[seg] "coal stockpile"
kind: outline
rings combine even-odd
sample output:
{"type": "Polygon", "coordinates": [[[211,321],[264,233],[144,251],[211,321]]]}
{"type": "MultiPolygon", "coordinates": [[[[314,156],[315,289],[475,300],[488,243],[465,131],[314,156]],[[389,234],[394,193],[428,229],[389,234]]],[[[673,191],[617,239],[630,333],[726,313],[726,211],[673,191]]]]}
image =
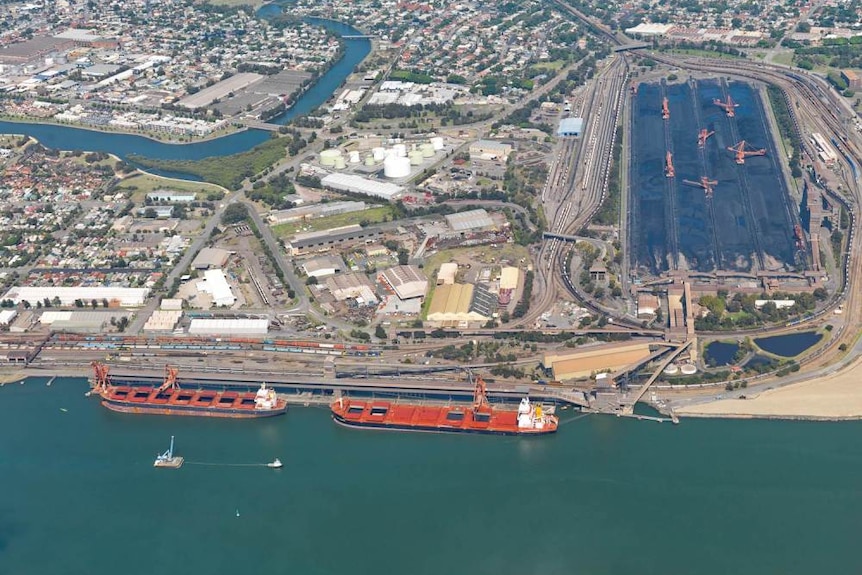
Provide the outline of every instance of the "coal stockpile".
{"type": "Polygon", "coordinates": [[[629,221],[630,252],[635,273],[658,274],[669,270],[726,271],[788,270],[794,268],[795,246],[793,232],[796,208],[788,194],[759,94],[749,85],[741,82],[700,81],[681,84],[643,84],[638,87],[632,118],[631,175],[629,221]],[[663,102],[666,97],[669,119],[663,119],[663,102]],[[742,163],[737,163],[737,154],[730,147],[743,151],[742,163]],[[704,146],[699,146],[699,136],[705,128],[704,146]],[[728,117],[726,109],[732,109],[734,117],[728,117]]]}

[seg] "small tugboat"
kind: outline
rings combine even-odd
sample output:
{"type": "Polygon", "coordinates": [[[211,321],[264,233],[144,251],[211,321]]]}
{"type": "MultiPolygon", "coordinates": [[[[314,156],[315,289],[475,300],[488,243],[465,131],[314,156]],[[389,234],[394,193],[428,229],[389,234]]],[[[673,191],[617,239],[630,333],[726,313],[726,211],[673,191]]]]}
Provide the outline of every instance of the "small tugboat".
{"type": "Polygon", "coordinates": [[[277,469],[278,469],[284,466],[280,460],[281,459],[276,458],[275,460],[266,464],[267,467],[277,469]]]}
{"type": "Polygon", "coordinates": [[[154,463],[154,467],[168,468],[177,469],[181,467],[184,461],[183,456],[175,456],[173,452],[174,448],[174,436],[172,436],[170,446],[168,450],[162,454],[158,455],[154,463]]]}

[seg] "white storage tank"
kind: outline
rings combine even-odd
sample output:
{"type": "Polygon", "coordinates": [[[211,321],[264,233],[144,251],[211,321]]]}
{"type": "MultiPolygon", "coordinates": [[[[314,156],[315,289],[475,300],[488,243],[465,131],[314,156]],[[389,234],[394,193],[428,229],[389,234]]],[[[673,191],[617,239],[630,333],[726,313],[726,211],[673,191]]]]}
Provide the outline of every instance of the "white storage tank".
{"type": "Polygon", "coordinates": [[[325,149],[320,154],[320,162],[321,166],[330,167],[334,166],[337,158],[341,158],[341,154],[340,150],[336,149],[325,149]]]}
{"type": "Polygon", "coordinates": [[[432,144],[428,143],[424,143],[420,145],[420,149],[421,153],[424,158],[432,158],[435,154],[435,150],[432,144]]]}
{"type": "Polygon", "coordinates": [[[439,151],[443,150],[444,146],[444,138],[437,136],[439,137],[433,137],[429,140],[435,151],[439,151]]]}
{"type": "Polygon", "coordinates": [[[382,147],[376,147],[372,149],[372,155],[375,162],[379,162],[384,160],[386,156],[386,149],[382,147]]]}
{"type": "Polygon", "coordinates": [[[421,165],[423,161],[423,155],[422,151],[418,150],[414,150],[409,153],[408,157],[409,159],[410,165],[417,166],[421,165]]]}
{"type": "Polygon", "coordinates": [[[334,163],[334,168],[337,169],[343,169],[346,167],[346,163],[344,158],[341,156],[336,157],[334,163]]]}
{"type": "Polygon", "coordinates": [[[361,159],[360,157],[360,153],[357,151],[351,151],[348,156],[349,158],[349,162],[355,164],[360,163],[361,159]]]}
{"type": "Polygon", "coordinates": [[[374,157],[373,154],[368,154],[370,155],[367,155],[364,162],[366,166],[374,166],[376,162],[374,157]]]}
{"type": "Polygon", "coordinates": [[[679,367],[675,364],[671,363],[663,370],[666,375],[675,375],[679,373],[679,367]]]}
{"type": "Polygon", "coordinates": [[[405,144],[395,144],[392,149],[393,149],[394,153],[399,157],[406,157],[407,155],[407,149],[405,144]]]}
{"type": "Polygon", "coordinates": [[[384,174],[386,178],[397,179],[407,177],[410,173],[410,160],[405,157],[400,157],[396,155],[391,155],[384,160],[384,174]]]}
{"type": "Polygon", "coordinates": [[[683,364],[680,369],[683,374],[688,375],[692,375],[696,373],[697,369],[695,365],[690,363],[688,364],[683,364]]]}

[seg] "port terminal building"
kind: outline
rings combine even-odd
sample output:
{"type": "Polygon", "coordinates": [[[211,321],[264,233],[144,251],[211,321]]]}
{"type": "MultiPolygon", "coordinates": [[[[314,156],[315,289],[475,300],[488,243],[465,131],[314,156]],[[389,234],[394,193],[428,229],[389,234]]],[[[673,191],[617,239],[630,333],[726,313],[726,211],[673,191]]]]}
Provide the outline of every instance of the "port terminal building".
{"type": "Polygon", "coordinates": [[[564,352],[546,353],[543,359],[542,365],[547,371],[551,372],[554,379],[560,381],[590,377],[595,374],[603,372],[612,372],[625,368],[646,358],[651,354],[649,342],[625,342],[617,344],[604,345],[564,352]]]}

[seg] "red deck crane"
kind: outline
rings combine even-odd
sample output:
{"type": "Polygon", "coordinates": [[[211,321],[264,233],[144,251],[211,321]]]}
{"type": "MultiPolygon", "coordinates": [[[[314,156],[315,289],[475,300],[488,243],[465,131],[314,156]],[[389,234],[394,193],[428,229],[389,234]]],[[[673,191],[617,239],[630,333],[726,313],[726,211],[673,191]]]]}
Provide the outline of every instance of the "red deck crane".
{"type": "Polygon", "coordinates": [[[728,93],[726,100],[722,101],[718,99],[714,99],[713,104],[725,110],[727,117],[731,118],[735,116],[735,108],[739,106],[739,104],[735,103],[732,99],[728,93]]]}
{"type": "Polygon", "coordinates": [[[706,128],[700,130],[698,137],[698,148],[704,148],[706,141],[709,137],[715,133],[713,130],[708,132],[706,128]]]}
{"type": "Polygon", "coordinates": [[[668,99],[667,97],[664,97],[662,103],[662,118],[665,120],[669,120],[670,116],[670,113],[668,105],[669,104],[668,99]]]}
{"type": "Polygon", "coordinates": [[[169,389],[178,389],[179,387],[177,383],[178,369],[170,366],[171,365],[165,365],[165,376],[162,384],[159,388],[159,394],[169,389]]]}
{"type": "Polygon", "coordinates": [[[706,176],[702,176],[699,181],[683,180],[683,183],[693,186],[703,188],[706,198],[711,198],[713,195],[713,187],[719,183],[715,180],[709,180],[706,176]]]}
{"type": "Polygon", "coordinates": [[[109,384],[109,367],[105,364],[96,361],[92,361],[91,365],[94,371],[93,386],[94,391],[100,393],[106,390],[109,384]]]}
{"type": "Polygon", "coordinates": [[[748,156],[766,156],[766,149],[759,149],[745,150],[746,143],[743,139],[735,145],[727,147],[728,152],[729,151],[735,152],[736,155],[735,160],[736,163],[741,165],[745,163],[745,158],[748,156]]]}
{"type": "Polygon", "coordinates": [[[666,156],[665,174],[669,178],[675,177],[675,172],[672,160],[672,153],[669,151],[667,151],[666,156]]]}

